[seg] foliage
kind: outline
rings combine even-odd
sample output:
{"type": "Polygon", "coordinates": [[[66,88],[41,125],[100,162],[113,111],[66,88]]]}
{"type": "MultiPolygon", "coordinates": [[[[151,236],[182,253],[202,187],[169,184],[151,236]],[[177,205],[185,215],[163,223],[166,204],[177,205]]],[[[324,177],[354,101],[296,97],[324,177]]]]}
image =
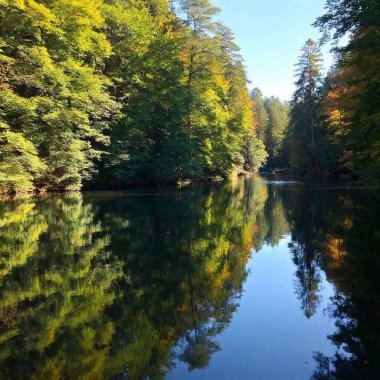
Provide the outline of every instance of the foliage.
{"type": "Polygon", "coordinates": [[[85,181],[95,186],[112,187],[125,185],[132,182],[172,182],[188,179],[198,180],[215,176],[226,177],[241,160],[241,152],[244,139],[253,133],[250,105],[242,60],[230,30],[215,20],[218,10],[206,0],[170,2],[166,0],[88,0],[84,1],[50,0],[17,1],[5,0],[0,3],[0,119],[2,135],[1,158],[12,151],[11,157],[1,159],[0,164],[7,168],[2,171],[1,192],[29,191],[35,188],[51,190],[79,190],[85,181]],[[16,163],[17,179],[9,168],[18,156],[33,156],[31,168],[25,168],[23,157],[16,163]],[[24,144],[24,152],[18,152],[14,146],[16,137],[18,146],[24,144]]]}
{"type": "MultiPolygon", "coordinates": [[[[271,168],[285,167],[287,165],[285,153],[286,151],[286,140],[289,124],[289,106],[288,102],[282,102],[280,99],[273,97],[268,98],[263,96],[261,92],[258,88],[255,88],[251,94],[253,105],[253,109],[256,133],[259,139],[263,141],[265,148],[268,153],[268,159],[264,165],[265,166],[271,168]]],[[[263,165],[259,165],[259,169],[263,165]]]]}
{"type": "Polygon", "coordinates": [[[246,139],[243,146],[243,152],[242,152],[244,160],[243,168],[248,172],[254,173],[259,171],[257,170],[264,166],[267,160],[268,154],[265,149],[265,146],[262,140],[254,136],[253,136],[246,139]]]}
{"type": "Polygon", "coordinates": [[[36,187],[45,187],[50,190],[80,189],[83,178],[89,178],[93,165],[93,158],[99,157],[99,144],[106,144],[107,140],[102,132],[115,105],[106,91],[109,82],[100,72],[104,59],[111,54],[111,46],[105,35],[99,30],[105,25],[99,1],[89,0],[84,2],[60,0],[47,1],[5,1],[0,4],[0,59],[6,66],[0,87],[0,121],[8,126],[9,133],[17,134],[29,142],[29,151],[38,157],[41,163],[38,173],[20,171],[20,183],[29,184],[7,190],[30,190],[32,181],[36,187]]]}
{"type": "Polygon", "coordinates": [[[318,140],[317,132],[320,95],[319,91],[321,84],[321,57],[320,48],[315,41],[308,39],[302,48],[297,65],[296,74],[296,89],[293,95],[290,108],[290,130],[291,148],[290,163],[293,171],[299,174],[305,174],[312,169],[318,169],[318,160],[315,147],[318,140]]]}
{"type": "Polygon", "coordinates": [[[336,131],[334,135],[345,135],[342,146],[340,148],[340,158],[345,165],[355,170],[359,170],[373,178],[379,179],[380,165],[380,136],[379,132],[380,88],[380,76],[378,68],[380,61],[380,46],[379,42],[380,26],[380,3],[375,0],[361,0],[357,1],[337,0],[328,0],[326,4],[326,14],[319,18],[315,23],[324,33],[325,39],[329,38],[332,32],[334,40],[338,40],[350,32],[351,37],[347,45],[342,48],[338,49],[339,57],[334,84],[334,91],[329,98],[334,97],[339,103],[337,108],[341,119],[341,124],[338,129],[334,120],[330,120],[330,127],[336,131]]]}
{"type": "Polygon", "coordinates": [[[265,107],[268,117],[268,123],[264,142],[269,155],[268,163],[267,166],[272,167],[282,167],[286,166],[285,149],[286,138],[287,136],[289,124],[289,102],[282,102],[277,98],[271,97],[265,99],[265,107]]]}
{"type": "Polygon", "coordinates": [[[0,193],[10,193],[30,191],[34,188],[33,180],[41,176],[45,167],[44,163],[39,159],[37,151],[34,145],[29,141],[20,133],[11,132],[6,124],[0,124],[0,193]]]}
{"type": "Polygon", "coordinates": [[[326,0],[325,15],[318,18],[314,25],[320,28],[323,33],[322,43],[332,39],[335,44],[336,61],[321,86],[320,54],[318,45],[310,39],[304,47],[298,64],[296,88],[291,106],[291,133],[289,137],[291,166],[296,173],[303,175],[328,175],[338,177],[342,174],[349,175],[354,179],[360,176],[379,180],[380,166],[380,136],[379,132],[380,88],[380,78],[379,74],[380,52],[379,38],[380,28],[380,3],[374,0],[326,0]],[[349,37],[346,46],[338,47],[342,37],[349,37]]]}

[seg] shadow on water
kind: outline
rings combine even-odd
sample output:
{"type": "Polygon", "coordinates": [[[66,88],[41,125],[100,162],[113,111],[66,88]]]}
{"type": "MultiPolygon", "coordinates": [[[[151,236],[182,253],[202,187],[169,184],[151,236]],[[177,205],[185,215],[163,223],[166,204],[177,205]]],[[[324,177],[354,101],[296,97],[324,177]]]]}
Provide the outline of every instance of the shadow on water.
{"type": "MultiPolygon", "coordinates": [[[[329,302],[328,312],[335,324],[335,332],[327,337],[336,347],[336,353],[332,358],[316,351],[313,379],[373,379],[379,374],[380,316],[379,284],[380,266],[380,204],[375,192],[362,190],[326,190],[306,188],[299,184],[269,184],[259,179],[247,179],[223,184],[191,187],[183,190],[150,194],[91,193],[56,195],[40,198],[0,202],[0,378],[14,379],[87,378],[163,379],[179,363],[186,365],[189,371],[207,369],[216,352],[223,349],[217,338],[232,322],[237,310],[248,273],[247,264],[252,252],[259,254],[263,246],[275,247],[290,232],[289,252],[295,265],[294,289],[305,318],[311,319],[320,305],[320,290],[326,280],[334,284],[334,295],[329,302]]],[[[298,358],[289,358],[295,366],[298,358]]]]}

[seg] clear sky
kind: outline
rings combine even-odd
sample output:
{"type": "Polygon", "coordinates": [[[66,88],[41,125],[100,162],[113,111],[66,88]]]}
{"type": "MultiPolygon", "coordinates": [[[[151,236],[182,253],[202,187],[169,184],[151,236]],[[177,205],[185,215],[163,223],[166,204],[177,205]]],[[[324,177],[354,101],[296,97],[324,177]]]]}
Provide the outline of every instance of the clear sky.
{"type": "MultiPolygon", "coordinates": [[[[301,47],[308,38],[312,38],[316,40],[320,37],[319,31],[311,26],[317,17],[323,14],[324,0],[211,0],[212,4],[222,9],[220,18],[223,23],[232,29],[239,45],[247,67],[248,77],[251,82],[250,87],[259,87],[266,97],[273,95],[285,100],[290,99],[293,89],[294,75],[294,67],[301,47]]],[[[325,61],[324,65],[327,69],[333,61],[328,47],[323,49],[325,61]]]]}

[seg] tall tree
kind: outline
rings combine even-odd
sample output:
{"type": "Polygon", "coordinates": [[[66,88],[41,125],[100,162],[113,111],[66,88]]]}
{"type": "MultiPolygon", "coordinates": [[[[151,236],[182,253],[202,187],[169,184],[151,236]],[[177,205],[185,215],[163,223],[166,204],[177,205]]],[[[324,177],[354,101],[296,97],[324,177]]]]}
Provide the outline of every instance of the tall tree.
{"type": "Polygon", "coordinates": [[[254,88],[251,93],[251,98],[253,102],[253,109],[256,129],[258,138],[259,138],[263,141],[265,141],[268,122],[268,113],[265,107],[265,100],[261,91],[259,88],[254,88]]]}
{"type": "Polygon", "coordinates": [[[270,98],[266,98],[264,104],[268,117],[268,121],[265,136],[265,143],[269,156],[267,165],[271,167],[282,167],[286,166],[286,160],[284,154],[284,145],[289,123],[289,104],[281,102],[279,98],[272,97],[270,98]]]}
{"type": "Polygon", "coordinates": [[[290,119],[291,137],[292,143],[290,160],[292,169],[297,173],[304,174],[313,167],[317,165],[315,153],[316,128],[318,124],[318,110],[320,98],[319,91],[321,84],[321,55],[320,48],[317,43],[310,39],[308,39],[302,48],[296,68],[296,89],[293,95],[290,107],[290,119]]]}
{"type": "Polygon", "coordinates": [[[185,81],[187,88],[186,115],[185,120],[190,152],[190,159],[185,171],[189,178],[217,176],[227,177],[235,165],[239,163],[243,140],[253,133],[251,107],[247,89],[245,72],[239,50],[233,39],[231,31],[219,22],[213,20],[219,11],[206,0],[181,1],[182,8],[183,22],[187,29],[184,33],[184,41],[182,57],[185,67],[185,81]]]}
{"type": "Polygon", "coordinates": [[[103,7],[107,23],[107,35],[112,42],[114,53],[106,62],[105,73],[112,80],[114,96],[119,104],[121,113],[119,118],[115,119],[110,132],[111,143],[108,156],[101,164],[99,176],[96,183],[106,186],[120,186],[135,181],[153,181],[160,178],[171,180],[178,177],[179,168],[185,157],[185,137],[181,126],[184,110],[184,86],[182,81],[184,69],[180,57],[180,36],[174,32],[176,19],[169,9],[167,0],[141,2],[113,0],[103,7]]]}

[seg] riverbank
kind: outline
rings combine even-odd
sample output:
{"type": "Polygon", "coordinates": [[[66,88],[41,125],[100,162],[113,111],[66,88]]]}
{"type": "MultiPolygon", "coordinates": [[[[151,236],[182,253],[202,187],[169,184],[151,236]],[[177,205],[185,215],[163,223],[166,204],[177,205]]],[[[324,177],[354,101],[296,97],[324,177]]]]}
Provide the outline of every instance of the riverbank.
{"type": "Polygon", "coordinates": [[[143,191],[147,189],[179,189],[192,186],[210,183],[217,183],[227,181],[233,177],[224,178],[217,176],[201,179],[203,180],[186,180],[170,181],[166,182],[162,181],[151,182],[143,181],[137,181],[126,184],[120,185],[113,184],[109,186],[102,185],[98,186],[92,183],[85,183],[81,189],[75,190],[56,190],[36,189],[32,191],[24,192],[15,192],[15,191],[0,193],[0,199],[20,198],[24,197],[43,196],[49,194],[58,194],[73,193],[90,192],[113,191],[117,192],[122,191],[139,190],[143,191]]]}
{"type": "Polygon", "coordinates": [[[262,178],[267,184],[301,184],[305,187],[309,187],[325,189],[364,189],[373,190],[379,188],[380,184],[376,182],[354,181],[346,179],[333,180],[325,178],[301,178],[288,174],[268,172],[253,173],[251,174],[239,172],[227,178],[216,177],[205,180],[191,181],[163,182],[154,182],[148,183],[136,182],[123,186],[107,187],[85,186],[79,190],[43,191],[4,193],[0,195],[0,200],[31,198],[36,197],[41,198],[49,195],[58,194],[70,194],[92,192],[101,193],[99,192],[118,193],[135,191],[139,193],[143,193],[147,191],[176,191],[182,189],[210,184],[215,184],[237,180],[247,180],[257,178],[262,178]]]}

